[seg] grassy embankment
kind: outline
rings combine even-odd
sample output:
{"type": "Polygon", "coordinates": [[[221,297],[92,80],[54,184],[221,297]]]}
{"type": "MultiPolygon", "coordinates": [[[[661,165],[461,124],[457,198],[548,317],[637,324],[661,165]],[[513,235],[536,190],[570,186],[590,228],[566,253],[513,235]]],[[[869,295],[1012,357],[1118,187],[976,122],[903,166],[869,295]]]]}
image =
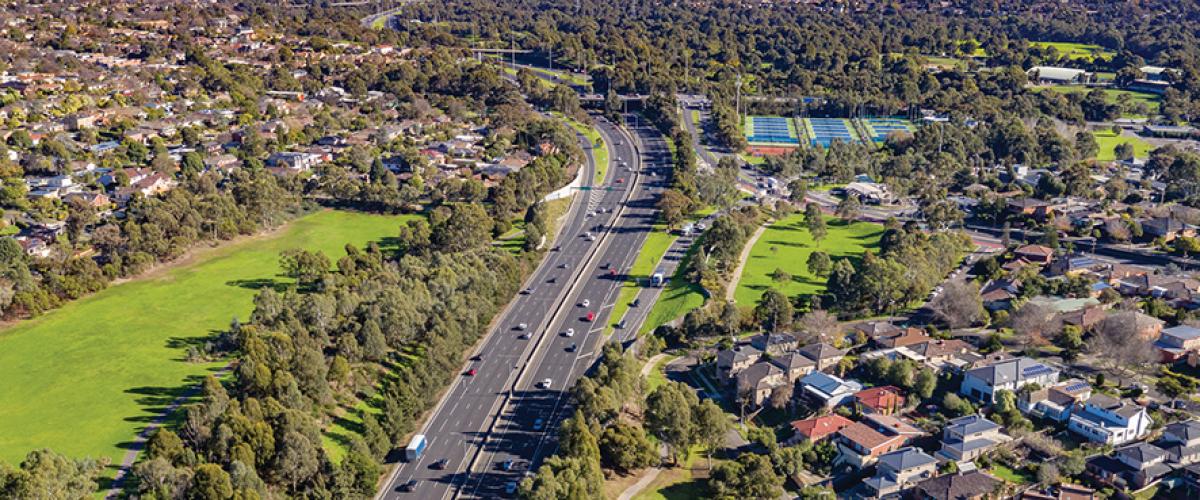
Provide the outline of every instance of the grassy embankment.
{"type": "Polygon", "coordinates": [[[247,320],[253,308],[252,298],[262,286],[287,285],[291,280],[280,275],[279,253],[295,247],[322,251],[334,261],[342,255],[345,243],[387,242],[408,216],[381,216],[324,210],[301,218],[276,232],[219,247],[197,251],[188,260],[80,299],[38,318],[21,322],[0,332],[0,446],[0,460],[16,465],[30,449],[48,447],[73,457],[107,457],[118,464],[131,441],[142,428],[204,376],[218,369],[224,362],[191,363],[184,359],[189,346],[203,344],[211,335],[228,327],[232,318],[247,320]]]}

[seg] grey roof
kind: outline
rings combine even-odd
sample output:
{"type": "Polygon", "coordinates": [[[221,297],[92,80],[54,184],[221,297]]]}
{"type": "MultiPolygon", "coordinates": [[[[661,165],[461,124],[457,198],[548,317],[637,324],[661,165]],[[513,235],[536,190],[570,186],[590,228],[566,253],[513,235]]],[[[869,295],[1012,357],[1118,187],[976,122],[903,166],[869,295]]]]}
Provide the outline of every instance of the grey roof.
{"type": "Polygon", "coordinates": [[[879,465],[887,467],[895,471],[902,471],[929,464],[936,463],[936,459],[917,448],[911,447],[905,447],[879,457],[879,465]]]}
{"type": "Polygon", "coordinates": [[[954,474],[948,474],[928,479],[919,483],[917,487],[928,498],[936,500],[955,500],[975,498],[991,493],[1002,481],[985,473],[974,470],[969,472],[954,474]]]}
{"type": "Polygon", "coordinates": [[[727,365],[753,357],[761,356],[761,351],[751,346],[738,346],[732,349],[723,350],[718,352],[717,357],[719,365],[727,365]]]}
{"type": "Polygon", "coordinates": [[[953,430],[963,435],[968,435],[998,429],[1000,425],[979,415],[967,415],[949,421],[946,425],[945,430],[953,430]]]}
{"type": "Polygon", "coordinates": [[[1200,338],[1200,328],[1186,325],[1181,325],[1165,329],[1161,332],[1163,336],[1169,336],[1185,340],[1190,340],[1200,338]]]}
{"type": "Polygon", "coordinates": [[[1129,458],[1132,462],[1143,464],[1162,459],[1167,455],[1166,451],[1156,446],[1146,443],[1136,443],[1136,444],[1116,450],[1117,455],[1129,458]]]}
{"type": "Polygon", "coordinates": [[[815,366],[815,362],[812,360],[806,357],[796,353],[791,353],[781,356],[772,358],[771,362],[786,370],[790,370],[815,366]]]}
{"type": "Polygon", "coordinates": [[[1058,371],[1057,368],[1023,357],[1020,357],[969,370],[966,375],[980,379],[993,386],[1010,382],[1023,380],[1044,373],[1043,370],[1058,371]]]}
{"type": "Polygon", "coordinates": [[[843,356],[847,351],[822,342],[823,343],[811,344],[801,349],[800,353],[816,361],[843,356]]]}
{"type": "Polygon", "coordinates": [[[759,362],[747,368],[736,375],[739,389],[753,388],[757,389],[761,381],[765,378],[774,374],[781,373],[780,369],[771,363],[765,362],[759,362]]]}
{"type": "Polygon", "coordinates": [[[1120,407],[1121,401],[1118,399],[1096,391],[1085,403],[1089,405],[1108,410],[1114,410],[1120,407]]]}
{"type": "Polygon", "coordinates": [[[1200,421],[1193,420],[1182,422],[1177,422],[1169,424],[1165,427],[1165,432],[1177,436],[1187,442],[1200,438],[1200,421]]]}

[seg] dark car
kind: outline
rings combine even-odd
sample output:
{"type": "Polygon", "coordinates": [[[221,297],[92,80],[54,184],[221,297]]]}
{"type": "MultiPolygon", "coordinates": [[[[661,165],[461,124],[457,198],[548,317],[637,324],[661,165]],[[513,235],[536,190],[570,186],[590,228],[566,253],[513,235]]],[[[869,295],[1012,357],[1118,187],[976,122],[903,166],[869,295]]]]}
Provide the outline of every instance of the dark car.
{"type": "Polygon", "coordinates": [[[514,465],[514,461],[510,459],[503,462],[502,461],[501,468],[505,471],[510,471],[513,469],[514,465]]]}
{"type": "Polygon", "coordinates": [[[432,463],[430,466],[431,469],[441,470],[445,469],[448,463],[448,459],[443,458],[432,463]]]}
{"type": "Polygon", "coordinates": [[[417,484],[417,480],[410,480],[402,484],[397,487],[397,491],[408,492],[414,491],[417,484]]]}

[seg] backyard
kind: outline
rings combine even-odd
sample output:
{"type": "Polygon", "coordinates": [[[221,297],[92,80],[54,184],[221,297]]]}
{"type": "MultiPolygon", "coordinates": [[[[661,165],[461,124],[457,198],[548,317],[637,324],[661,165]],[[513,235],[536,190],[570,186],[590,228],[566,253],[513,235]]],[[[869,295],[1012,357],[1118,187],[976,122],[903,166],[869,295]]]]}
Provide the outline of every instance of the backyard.
{"type": "Polygon", "coordinates": [[[276,232],[219,247],[200,250],[180,264],[150,272],[147,276],[114,286],[32,320],[23,321],[0,332],[0,430],[0,460],[16,465],[30,449],[48,447],[72,457],[108,457],[117,464],[137,433],[174,400],[187,392],[200,378],[221,368],[223,361],[195,363],[185,360],[189,346],[201,345],[212,335],[227,328],[234,317],[245,321],[252,310],[252,299],[261,287],[285,284],[291,280],[278,274],[279,252],[295,247],[322,251],[334,261],[343,254],[346,242],[364,246],[370,242],[386,242],[410,216],[382,216],[324,210],[301,218],[276,232]]]}
{"type": "Polygon", "coordinates": [[[734,295],[735,301],[742,306],[753,306],[767,288],[775,288],[790,297],[821,292],[825,287],[825,279],[814,276],[808,272],[806,265],[809,255],[818,250],[826,253],[834,260],[844,257],[857,258],[866,250],[878,248],[883,229],[881,225],[864,222],[856,222],[849,224],[837,219],[827,218],[828,235],[818,244],[814,243],[805,225],[802,213],[774,223],[762,234],[753,247],[745,264],[734,295]],[[781,283],[774,281],[771,276],[776,269],[782,269],[791,275],[791,280],[781,283]]]}

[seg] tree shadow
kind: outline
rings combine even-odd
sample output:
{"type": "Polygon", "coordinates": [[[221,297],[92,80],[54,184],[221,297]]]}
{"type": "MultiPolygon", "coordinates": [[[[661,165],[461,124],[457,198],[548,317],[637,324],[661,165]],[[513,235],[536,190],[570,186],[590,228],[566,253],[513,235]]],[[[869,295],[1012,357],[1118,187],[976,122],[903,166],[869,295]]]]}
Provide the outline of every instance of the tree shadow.
{"type": "Polygon", "coordinates": [[[270,288],[279,293],[285,292],[293,283],[279,281],[272,278],[252,278],[250,279],[229,280],[224,284],[227,286],[239,287],[254,290],[259,290],[265,288],[270,288]]]}

